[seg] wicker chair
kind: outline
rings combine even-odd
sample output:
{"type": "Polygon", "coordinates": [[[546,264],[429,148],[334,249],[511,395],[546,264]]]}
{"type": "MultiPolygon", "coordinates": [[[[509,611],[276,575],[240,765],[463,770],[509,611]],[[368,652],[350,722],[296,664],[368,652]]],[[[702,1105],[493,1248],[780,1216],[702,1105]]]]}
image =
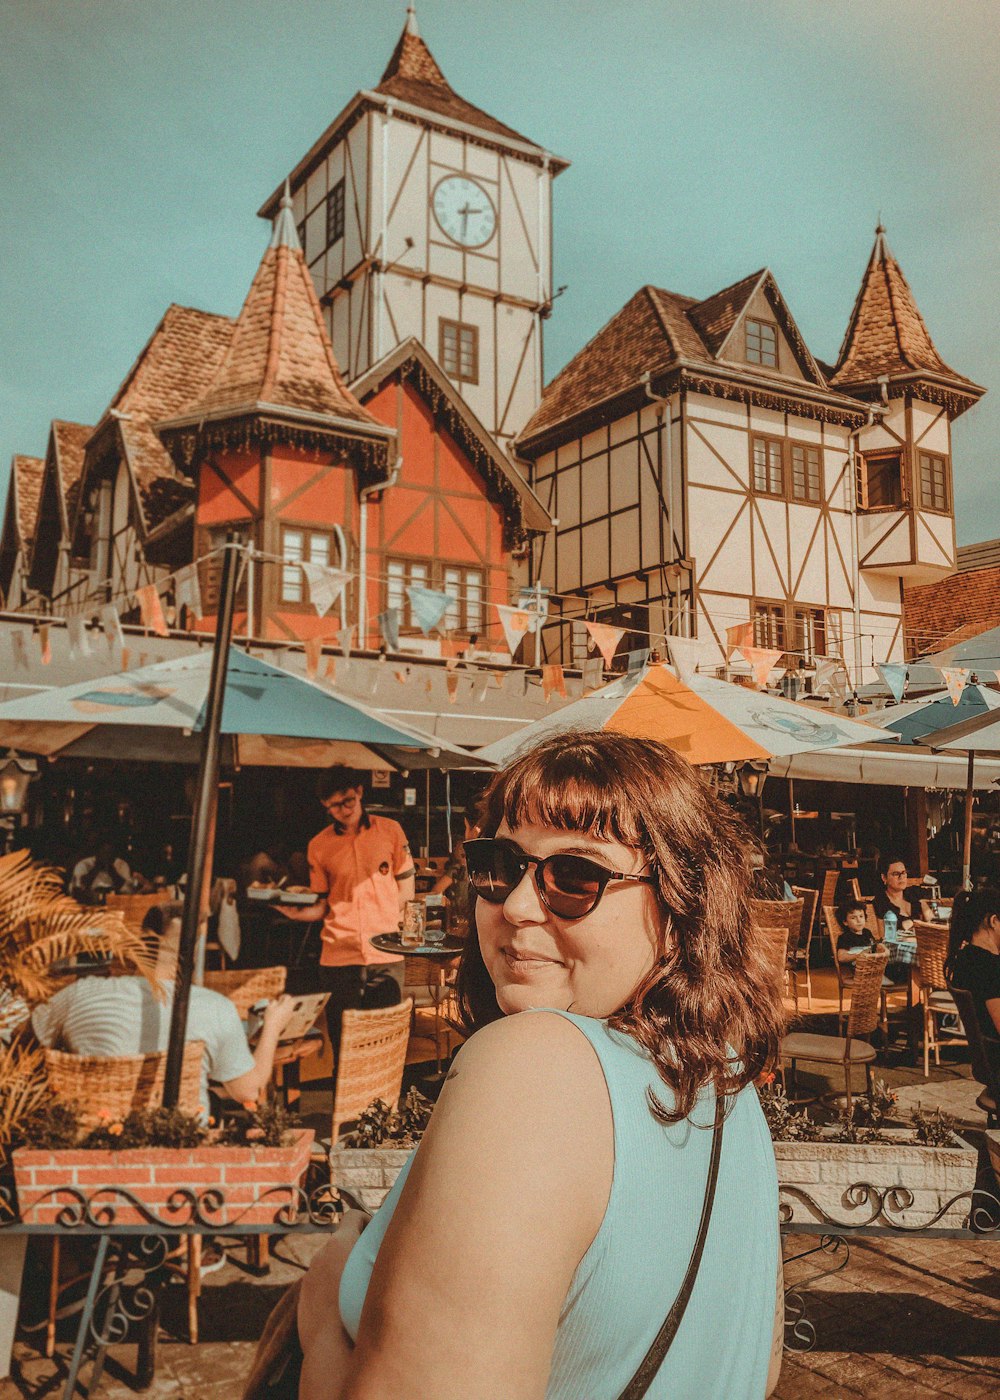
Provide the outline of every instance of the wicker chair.
{"type": "Polygon", "coordinates": [[[245,1020],[251,1006],[260,999],[274,1000],[284,992],[287,978],[287,969],[284,965],[252,969],[207,970],[204,975],[204,986],[225,996],[234,1003],[241,1017],[245,1020]]]}
{"type": "Polygon", "coordinates": [[[940,1064],[939,1050],[941,1042],[937,1035],[936,1017],[947,1015],[958,1015],[958,1009],[947,983],[943,966],[948,952],[949,933],[947,927],[934,923],[914,920],[917,963],[923,1019],[923,1055],[924,1077],[929,1078],[929,1057],[932,1049],[936,1067],[940,1064]]]}
{"type": "Polygon", "coordinates": [[[343,1015],[332,1118],[331,1141],[336,1142],[345,1124],[352,1122],[377,1098],[395,1106],[400,1094],[410,1030],[412,999],[407,997],[395,1006],[371,1010],[346,1010],[343,1015]]]}
{"type": "MultiPolygon", "coordinates": [[[[47,1048],[44,1055],[46,1073],[53,1096],[76,1108],[82,1128],[92,1129],[108,1118],[121,1120],[131,1112],[155,1106],[161,1102],[166,1066],[166,1051],[130,1057],[105,1057],[76,1055],[47,1048]]],[[[179,1106],[187,1113],[197,1114],[202,1107],[201,1078],[204,1045],[199,1040],[186,1043],[182,1064],[179,1106]]]]}
{"type": "MultiPolygon", "coordinates": [[[[855,962],[843,963],[838,960],[837,943],[842,931],[834,909],[830,906],[823,906],[822,914],[830,945],[838,986],[838,1033],[842,1030],[847,1017],[844,1007],[844,992],[853,986],[855,962]]],[[[894,989],[894,984],[884,976],[881,999],[881,1023],[884,1029],[888,1025],[887,1017],[886,996],[889,991],[894,989]]],[[[878,925],[870,904],[867,913],[867,926],[874,936],[879,934],[878,925]]]]}
{"type": "Polygon", "coordinates": [[[412,999],[411,1034],[415,1029],[416,1009],[433,1010],[434,1024],[435,1053],[439,1068],[442,1057],[442,1046],[447,1056],[451,1049],[451,1031],[446,1011],[453,989],[453,964],[426,957],[404,957],[404,974],[403,987],[404,995],[412,999]]]}
{"type": "Polygon", "coordinates": [[[796,972],[797,951],[802,930],[804,903],[800,898],[792,901],[751,899],[751,916],[755,925],[761,928],[783,928],[786,933],[786,961],[785,986],[790,988],[796,1012],[798,1011],[798,986],[796,972]]]}
{"type": "Polygon", "coordinates": [[[823,874],[819,903],[821,908],[826,906],[835,907],[837,896],[837,890],[840,878],[840,870],[836,868],[826,870],[823,874]]]}
{"type": "Polygon", "coordinates": [[[105,906],[121,913],[126,923],[131,927],[140,928],[149,910],[157,905],[169,902],[170,896],[162,890],[147,894],[109,894],[106,899],[105,906]]]}
{"type": "Polygon", "coordinates": [[[882,982],[888,955],[884,953],[859,955],[854,965],[855,971],[851,989],[851,1003],[844,1037],[793,1032],[782,1039],[780,1051],[781,1062],[790,1062],[793,1080],[798,1060],[843,1066],[848,1116],[852,1106],[851,1069],[857,1064],[864,1064],[868,1089],[872,1089],[872,1066],[877,1055],[874,1047],[864,1038],[879,1026],[882,993],[882,982]]]}
{"type": "Polygon", "coordinates": [[[815,926],[818,903],[818,891],[808,887],[793,886],[792,891],[796,898],[802,901],[803,909],[800,936],[794,954],[795,965],[804,967],[806,980],[806,995],[807,1009],[812,1007],[810,954],[812,938],[815,926]]]}
{"type": "Polygon", "coordinates": [[[955,1002],[966,1036],[970,1051],[972,1078],[985,1087],[976,1100],[977,1104],[987,1115],[987,1128],[997,1126],[1000,1109],[1000,1075],[994,1067],[976,1012],[972,993],[949,984],[948,989],[955,1002]]]}
{"type": "Polygon", "coordinates": [[[789,958],[791,953],[789,932],[784,926],[775,926],[755,925],[755,931],[767,948],[772,969],[776,991],[783,997],[787,992],[787,985],[789,970],[789,958]]]}

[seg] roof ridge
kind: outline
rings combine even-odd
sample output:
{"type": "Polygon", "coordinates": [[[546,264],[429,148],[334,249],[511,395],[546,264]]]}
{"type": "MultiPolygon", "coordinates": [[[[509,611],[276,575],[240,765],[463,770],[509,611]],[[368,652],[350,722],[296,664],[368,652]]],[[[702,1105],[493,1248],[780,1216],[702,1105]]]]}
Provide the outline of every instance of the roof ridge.
{"type": "Polygon", "coordinates": [[[661,290],[650,284],[645,284],[642,290],[646,292],[652,306],[654,313],[664,335],[672,351],[676,356],[680,353],[676,338],[667,324],[662,308],[659,303],[658,298],[661,290]]]}

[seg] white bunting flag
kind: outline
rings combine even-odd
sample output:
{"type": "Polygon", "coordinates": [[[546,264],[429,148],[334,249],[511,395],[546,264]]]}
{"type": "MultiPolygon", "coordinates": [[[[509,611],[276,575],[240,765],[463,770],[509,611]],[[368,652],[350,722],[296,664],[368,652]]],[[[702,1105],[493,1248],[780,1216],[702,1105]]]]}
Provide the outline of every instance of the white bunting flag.
{"type": "Polygon", "coordinates": [[[908,670],[905,665],[894,663],[882,663],[876,665],[876,669],[897,704],[901,702],[905,693],[908,676],[908,670]]]}
{"type": "Polygon", "coordinates": [[[496,610],[503,629],[508,648],[512,657],[516,654],[518,648],[529,630],[531,623],[531,616],[526,610],[499,604],[493,604],[496,610]]]}
{"type": "Polygon", "coordinates": [[[698,665],[706,660],[706,643],[701,640],[671,636],[667,636],[666,641],[670,661],[679,678],[683,680],[688,676],[697,672],[698,665]]]}
{"type": "Polygon", "coordinates": [[[135,591],[135,600],[139,607],[143,626],[148,630],[161,637],[168,637],[169,633],[163,613],[156,584],[148,584],[135,591]]]}
{"type": "Polygon", "coordinates": [[[958,705],[968,681],[970,673],[968,669],[962,668],[947,668],[941,667],[941,673],[953,705],[958,705]]]}
{"type": "Polygon", "coordinates": [[[86,620],[82,615],[77,614],[67,617],[67,629],[70,657],[87,657],[91,652],[86,620]]]}
{"type": "Polygon", "coordinates": [[[112,602],[101,607],[100,612],[101,625],[105,635],[110,651],[116,646],[120,647],[124,646],[124,638],[121,626],[120,617],[116,607],[112,602]]]}
{"type": "Polygon", "coordinates": [[[584,620],[584,625],[594,646],[599,650],[603,658],[605,666],[610,668],[616,650],[624,634],[625,629],[608,624],[584,620]]]}
{"type": "Polygon", "coordinates": [[[766,688],[770,672],[776,665],[782,655],[782,651],[748,646],[742,646],[739,650],[750,665],[752,670],[757,688],[762,690],[766,688]]]}
{"type": "Polygon", "coordinates": [[[353,624],[349,626],[341,629],[337,632],[337,639],[343,655],[345,659],[350,659],[353,637],[355,628],[353,624]]]}
{"type": "Polygon", "coordinates": [[[187,615],[183,620],[185,626],[190,627],[192,620],[202,617],[202,603],[198,570],[197,565],[190,565],[180,570],[175,577],[175,605],[179,616],[182,609],[187,609],[187,615]]]}
{"type": "Polygon", "coordinates": [[[344,588],[351,578],[351,574],[347,571],[316,564],[304,562],[299,565],[308,584],[310,602],[320,616],[325,616],[333,607],[341,596],[344,588]]]}

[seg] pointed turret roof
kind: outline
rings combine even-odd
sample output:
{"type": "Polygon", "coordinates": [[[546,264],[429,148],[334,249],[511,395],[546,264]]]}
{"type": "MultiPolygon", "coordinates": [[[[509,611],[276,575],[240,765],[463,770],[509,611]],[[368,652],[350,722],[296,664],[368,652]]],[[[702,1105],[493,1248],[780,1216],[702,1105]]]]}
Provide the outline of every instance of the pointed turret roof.
{"type": "Polygon", "coordinates": [[[885,230],[881,223],[876,228],[873,247],[830,383],[850,391],[875,386],[882,375],[894,380],[932,379],[968,398],[967,408],[985,391],[947,365],[938,352],[903,273],[886,240],[885,230]]]}
{"type": "Polygon", "coordinates": [[[539,149],[536,144],[459,96],[451,87],[419,32],[414,5],[409,5],[403,30],[377,87],[376,92],[502,136],[506,136],[539,149]]]}
{"type": "Polygon", "coordinates": [[[332,435],[368,439],[384,457],[385,442],[394,435],[360,404],[343,381],[325,325],[319,301],[301,250],[287,184],[273,226],[272,234],[235,325],[226,351],[205,390],[174,415],[156,424],[156,429],[183,470],[190,466],[196,442],[210,425],[238,424],[241,435],[258,432],[263,419],[269,421],[268,436],[314,443],[332,435]]]}

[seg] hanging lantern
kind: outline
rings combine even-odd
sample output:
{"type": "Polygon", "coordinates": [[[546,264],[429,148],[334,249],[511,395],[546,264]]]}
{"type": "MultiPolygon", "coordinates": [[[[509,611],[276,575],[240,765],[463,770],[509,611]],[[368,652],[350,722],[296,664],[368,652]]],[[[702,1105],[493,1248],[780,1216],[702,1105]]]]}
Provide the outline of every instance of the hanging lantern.
{"type": "Polygon", "coordinates": [[[31,780],[38,775],[38,766],[36,760],[23,757],[10,749],[4,759],[0,761],[0,817],[15,817],[23,813],[27,799],[28,788],[31,780]]]}

